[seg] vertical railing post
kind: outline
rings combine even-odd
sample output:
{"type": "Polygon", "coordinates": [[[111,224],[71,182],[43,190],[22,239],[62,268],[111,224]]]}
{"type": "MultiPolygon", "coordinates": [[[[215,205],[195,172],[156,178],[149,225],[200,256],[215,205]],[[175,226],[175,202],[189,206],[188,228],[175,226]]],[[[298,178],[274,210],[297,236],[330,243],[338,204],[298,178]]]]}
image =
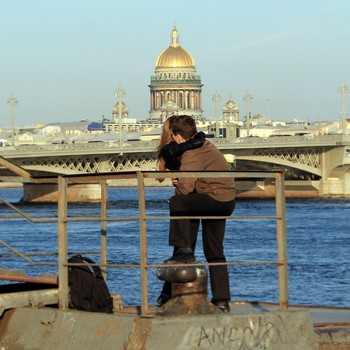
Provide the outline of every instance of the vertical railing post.
{"type": "Polygon", "coordinates": [[[275,173],[276,187],[276,212],[277,220],[276,224],[277,238],[278,271],[278,280],[279,300],[279,304],[280,308],[284,309],[288,308],[289,301],[288,300],[288,269],[287,246],[286,217],[285,191],[284,182],[284,173],[281,171],[275,173]]]}
{"type": "MultiPolygon", "coordinates": [[[[107,262],[107,207],[107,201],[108,197],[107,186],[107,181],[105,180],[100,182],[101,190],[101,219],[100,223],[101,233],[101,243],[100,241],[101,248],[100,246],[101,252],[101,264],[106,264],[107,262]]],[[[107,268],[103,267],[101,268],[104,279],[106,280],[107,274],[107,268]]]]}
{"type": "Polygon", "coordinates": [[[146,225],[146,216],[145,193],[144,178],[141,171],[137,171],[138,192],[139,218],[140,240],[140,256],[141,278],[141,316],[145,316],[148,312],[148,288],[147,263],[147,248],[146,225]]]}
{"type": "Polygon", "coordinates": [[[63,310],[68,309],[68,267],[66,266],[67,262],[68,247],[67,232],[67,182],[65,178],[61,176],[58,176],[58,272],[59,278],[58,295],[58,299],[59,309],[63,310]]]}

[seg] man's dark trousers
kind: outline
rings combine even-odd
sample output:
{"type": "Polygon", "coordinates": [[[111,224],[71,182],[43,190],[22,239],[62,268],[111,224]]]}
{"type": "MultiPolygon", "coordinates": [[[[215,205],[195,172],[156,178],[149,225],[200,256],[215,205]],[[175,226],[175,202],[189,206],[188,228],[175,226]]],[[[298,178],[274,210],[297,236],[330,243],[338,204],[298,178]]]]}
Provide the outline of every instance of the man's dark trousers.
{"type": "MultiPolygon", "coordinates": [[[[169,201],[170,216],[231,216],[235,206],[235,201],[221,202],[214,199],[208,195],[194,192],[186,195],[175,194],[169,201]]],[[[202,225],[202,234],[204,255],[209,263],[216,262],[225,262],[226,260],[224,253],[223,243],[226,223],[226,219],[217,219],[212,218],[208,219],[201,219],[202,225]]],[[[170,220],[169,244],[177,248],[191,247],[194,252],[196,244],[199,225],[199,219],[181,219],[177,220],[170,220]]],[[[209,271],[212,295],[212,301],[219,301],[230,300],[230,293],[228,271],[227,266],[210,266],[209,271]]]]}

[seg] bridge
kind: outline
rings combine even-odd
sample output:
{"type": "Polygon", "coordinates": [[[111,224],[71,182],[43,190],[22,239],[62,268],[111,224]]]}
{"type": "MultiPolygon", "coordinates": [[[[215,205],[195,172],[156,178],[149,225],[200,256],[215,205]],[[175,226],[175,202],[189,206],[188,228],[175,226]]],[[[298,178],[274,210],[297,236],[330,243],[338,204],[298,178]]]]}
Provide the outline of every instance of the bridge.
{"type": "MultiPolygon", "coordinates": [[[[251,137],[231,140],[224,138],[209,139],[225,154],[232,154],[235,158],[234,169],[239,171],[283,169],[285,173],[287,196],[328,197],[350,197],[350,135],[321,135],[312,137],[299,136],[251,137]]],[[[131,171],[140,170],[156,170],[156,149],[159,141],[125,141],[121,143],[90,143],[56,144],[37,146],[33,145],[13,147],[5,147],[0,150],[0,156],[33,173],[78,174],[131,171]]],[[[238,183],[238,192],[254,196],[260,191],[262,196],[268,196],[270,183],[255,181],[251,182],[238,183]]],[[[6,171],[0,169],[0,181],[13,181],[6,171]]]]}

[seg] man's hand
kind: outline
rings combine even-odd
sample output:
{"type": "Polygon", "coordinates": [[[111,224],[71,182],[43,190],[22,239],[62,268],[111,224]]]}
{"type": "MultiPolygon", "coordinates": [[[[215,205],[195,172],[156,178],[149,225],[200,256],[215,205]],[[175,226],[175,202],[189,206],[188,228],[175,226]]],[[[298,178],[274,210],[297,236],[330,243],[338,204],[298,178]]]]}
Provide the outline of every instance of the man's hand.
{"type": "Polygon", "coordinates": [[[176,187],[178,182],[178,178],[174,178],[170,179],[172,180],[173,187],[174,185],[176,187]]]}

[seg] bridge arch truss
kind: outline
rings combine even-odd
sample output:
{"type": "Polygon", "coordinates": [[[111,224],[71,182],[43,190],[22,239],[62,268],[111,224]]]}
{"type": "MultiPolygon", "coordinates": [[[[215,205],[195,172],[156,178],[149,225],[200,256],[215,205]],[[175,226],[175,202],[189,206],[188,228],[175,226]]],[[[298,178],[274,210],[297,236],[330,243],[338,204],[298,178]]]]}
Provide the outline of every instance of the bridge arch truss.
{"type": "Polygon", "coordinates": [[[254,164],[258,167],[264,167],[271,168],[271,166],[276,167],[281,167],[286,169],[286,176],[302,179],[312,177],[321,177],[322,173],[321,154],[320,149],[312,147],[304,148],[297,148],[260,148],[252,150],[248,153],[245,149],[243,152],[236,152],[236,157],[237,163],[248,161],[252,164],[254,164]]]}

